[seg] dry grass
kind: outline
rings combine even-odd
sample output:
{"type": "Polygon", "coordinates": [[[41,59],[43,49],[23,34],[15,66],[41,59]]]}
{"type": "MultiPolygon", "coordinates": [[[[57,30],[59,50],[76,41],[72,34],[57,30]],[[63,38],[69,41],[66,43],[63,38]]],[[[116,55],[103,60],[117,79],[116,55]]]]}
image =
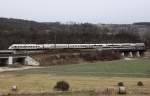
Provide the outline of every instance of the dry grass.
{"type": "Polygon", "coordinates": [[[144,78],[120,77],[101,77],[89,76],[91,77],[85,76],[54,76],[46,74],[41,75],[43,74],[22,75],[8,74],[5,73],[0,75],[0,91],[3,93],[9,93],[10,91],[10,87],[13,85],[17,85],[19,89],[19,93],[38,92],[53,92],[53,88],[57,81],[62,80],[68,81],[71,87],[71,91],[81,91],[88,90],[103,91],[108,87],[113,87],[117,88],[117,83],[120,82],[124,82],[128,90],[128,93],[133,94],[135,94],[150,93],[150,78],[144,78]],[[138,81],[142,81],[143,82],[145,86],[141,87],[139,87],[136,85],[138,81]]]}
{"type": "MultiPolygon", "coordinates": [[[[48,92],[56,94],[54,95],[29,95],[32,96],[98,96],[96,94],[96,93],[100,93],[104,91],[105,89],[109,87],[118,88],[117,86],[118,82],[124,82],[124,84],[127,88],[127,90],[128,94],[124,96],[150,96],[150,80],[149,75],[150,69],[150,60],[148,59],[140,59],[138,60],[129,60],[131,61],[122,60],[106,62],[100,62],[89,64],[68,65],[58,66],[53,66],[45,68],[31,69],[19,71],[6,72],[0,73],[0,93],[9,93],[11,92],[10,87],[13,85],[17,85],[19,90],[18,93],[43,93],[48,92]],[[53,91],[53,87],[54,87],[57,81],[62,81],[60,80],[67,81],[70,85],[71,88],[69,93],[56,93],[53,91]],[[145,85],[142,87],[137,86],[137,81],[142,81],[145,85]],[[91,95],[91,90],[94,90],[94,95],[91,95]],[[108,74],[100,74],[104,72],[108,74]],[[112,75],[115,74],[117,75],[112,75]]],[[[101,93],[99,96],[103,96],[101,93]]],[[[26,96],[30,96],[28,95],[23,95],[26,96]]]]}

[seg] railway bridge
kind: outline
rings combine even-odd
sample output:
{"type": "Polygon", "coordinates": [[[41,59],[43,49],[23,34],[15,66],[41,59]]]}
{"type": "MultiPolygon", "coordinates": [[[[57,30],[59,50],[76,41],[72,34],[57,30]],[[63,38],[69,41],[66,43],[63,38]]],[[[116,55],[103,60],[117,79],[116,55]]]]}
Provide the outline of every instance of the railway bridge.
{"type": "Polygon", "coordinates": [[[16,64],[27,65],[39,65],[39,63],[37,62],[27,54],[26,54],[23,52],[18,52],[14,50],[0,50],[0,66],[4,66],[16,64]]]}
{"type": "Polygon", "coordinates": [[[145,47],[128,47],[124,48],[126,47],[115,48],[111,47],[112,48],[101,48],[97,50],[111,50],[115,52],[119,52],[122,56],[123,57],[128,57],[133,58],[136,57],[134,58],[139,57],[143,57],[146,50],[145,47]]]}
{"type": "MultiPolygon", "coordinates": [[[[11,65],[16,64],[20,63],[18,64],[27,65],[39,65],[39,62],[38,62],[31,57],[30,58],[30,54],[36,53],[43,52],[43,54],[48,50],[37,50],[33,49],[35,50],[0,50],[0,66],[11,65]]],[[[145,48],[146,47],[141,46],[135,47],[131,46],[130,48],[130,46],[126,47],[117,47],[119,46],[115,47],[111,46],[112,47],[108,46],[110,47],[105,46],[107,47],[101,47],[100,49],[100,47],[89,49],[89,51],[99,50],[97,51],[106,50],[112,50],[114,52],[119,52],[122,56],[123,57],[128,57],[132,58],[136,57],[140,57],[144,56],[145,48]]],[[[81,50],[87,50],[84,48],[80,49],[78,48],[76,49],[81,50]]],[[[51,50],[49,49],[49,51],[53,51],[51,50]]],[[[68,50],[72,50],[74,49],[70,49],[68,50]]],[[[57,50],[59,49],[54,49],[57,50]]]]}

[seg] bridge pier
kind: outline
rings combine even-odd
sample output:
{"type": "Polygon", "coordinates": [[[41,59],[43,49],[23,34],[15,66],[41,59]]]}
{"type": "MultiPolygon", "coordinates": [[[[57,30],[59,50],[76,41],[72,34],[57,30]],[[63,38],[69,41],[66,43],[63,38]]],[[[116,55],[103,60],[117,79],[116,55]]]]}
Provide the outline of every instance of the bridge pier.
{"type": "Polygon", "coordinates": [[[138,50],[136,53],[136,57],[140,57],[140,52],[138,50]]]}
{"type": "Polygon", "coordinates": [[[133,57],[133,53],[130,51],[128,54],[128,55],[131,59],[133,57]]]}
{"type": "Polygon", "coordinates": [[[12,65],[13,63],[13,58],[14,57],[10,56],[8,58],[8,65],[12,65]]]}
{"type": "Polygon", "coordinates": [[[121,56],[124,57],[125,55],[125,53],[123,52],[121,52],[121,56]]]}
{"type": "Polygon", "coordinates": [[[131,58],[142,57],[144,56],[144,51],[121,51],[120,53],[122,57],[127,57],[131,58]]]}

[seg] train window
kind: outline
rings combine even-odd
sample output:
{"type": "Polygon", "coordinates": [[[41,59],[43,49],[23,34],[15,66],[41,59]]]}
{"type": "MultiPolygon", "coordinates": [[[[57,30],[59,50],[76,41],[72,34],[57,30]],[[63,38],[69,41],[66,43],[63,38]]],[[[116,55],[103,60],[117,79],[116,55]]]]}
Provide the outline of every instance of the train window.
{"type": "Polygon", "coordinates": [[[110,46],[120,46],[118,45],[107,45],[110,46]]]}
{"type": "Polygon", "coordinates": [[[131,46],[129,45],[121,45],[124,46],[131,46]]]}

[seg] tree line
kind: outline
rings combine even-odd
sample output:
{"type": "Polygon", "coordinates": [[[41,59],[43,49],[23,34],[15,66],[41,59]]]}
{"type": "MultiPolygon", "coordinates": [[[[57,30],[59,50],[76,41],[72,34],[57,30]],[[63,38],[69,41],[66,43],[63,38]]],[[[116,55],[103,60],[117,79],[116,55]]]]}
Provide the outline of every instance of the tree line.
{"type": "Polygon", "coordinates": [[[150,41],[150,35],[146,35],[150,33],[150,32],[145,32],[145,34],[141,36],[139,31],[139,27],[135,27],[135,25],[131,25],[127,24],[122,25],[110,24],[99,24],[81,23],[63,24],[59,22],[40,22],[30,21],[18,19],[4,18],[0,18],[0,49],[7,49],[10,45],[15,43],[18,44],[43,44],[55,43],[60,44],[67,43],[65,44],[76,43],[84,44],[89,43],[131,43],[144,42],[148,45],[150,41]]]}

